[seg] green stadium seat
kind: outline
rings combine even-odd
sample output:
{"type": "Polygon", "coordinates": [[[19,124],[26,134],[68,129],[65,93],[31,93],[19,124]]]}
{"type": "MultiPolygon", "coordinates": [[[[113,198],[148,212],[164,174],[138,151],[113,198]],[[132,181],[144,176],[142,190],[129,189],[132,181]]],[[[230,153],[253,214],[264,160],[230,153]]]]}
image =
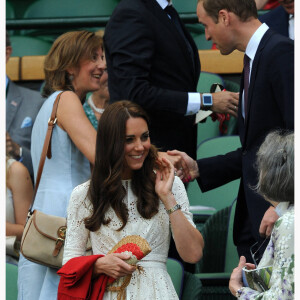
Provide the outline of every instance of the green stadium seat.
{"type": "Polygon", "coordinates": [[[229,279],[232,271],[238,264],[239,259],[237,251],[233,241],[233,227],[236,203],[235,199],[231,205],[219,211],[210,217],[204,225],[202,232],[205,243],[205,246],[202,259],[196,264],[195,271],[195,276],[201,280],[202,286],[200,299],[209,299],[213,300],[222,299],[235,299],[231,294],[228,287],[229,279]]]}
{"type": "MultiPolygon", "coordinates": [[[[207,139],[215,137],[220,136],[219,126],[219,122],[217,121],[212,121],[211,117],[207,117],[205,121],[197,124],[197,147],[198,147],[200,143],[207,139]]],[[[210,91],[211,85],[215,83],[218,83],[224,86],[224,82],[222,78],[222,77],[217,74],[206,72],[201,72],[197,87],[197,92],[204,93],[209,93],[210,91]]]]}
{"type": "Polygon", "coordinates": [[[184,13],[191,13],[196,14],[197,2],[197,0],[187,0],[189,1],[183,0],[172,0],[172,2],[174,6],[178,12],[179,14],[184,13]]]}
{"type": "MultiPolygon", "coordinates": [[[[211,85],[215,83],[218,83],[224,86],[225,85],[224,81],[221,76],[218,75],[218,74],[206,72],[201,72],[197,87],[197,92],[204,93],[209,93],[210,91],[211,85]]],[[[201,56],[200,59],[201,61],[201,56]]]]}
{"type": "Polygon", "coordinates": [[[51,47],[52,43],[39,39],[35,37],[19,36],[10,36],[10,38],[13,50],[12,52],[12,56],[16,56],[20,57],[25,56],[42,55],[46,55],[51,47]]]}
{"type": "MultiPolygon", "coordinates": [[[[52,1],[44,0],[40,0],[31,4],[26,10],[23,17],[25,19],[43,18],[48,19],[59,18],[66,19],[70,17],[109,17],[112,13],[115,7],[119,2],[119,0],[87,0],[83,1],[79,0],[50,0],[52,1]]],[[[23,35],[40,36],[42,38],[53,42],[58,36],[67,31],[78,30],[83,28],[78,28],[58,29],[34,29],[22,30],[21,33],[23,35]]],[[[94,32],[102,28],[90,28],[86,29],[94,32]]]]}
{"type": "Polygon", "coordinates": [[[184,282],[183,291],[182,295],[181,300],[197,300],[201,299],[200,297],[201,293],[201,289],[202,285],[200,280],[193,274],[189,272],[185,271],[184,274],[184,282]]]}
{"type": "Polygon", "coordinates": [[[16,265],[8,263],[6,263],[6,300],[16,300],[18,295],[17,281],[18,273],[18,268],[16,265]]]}
{"type": "Polygon", "coordinates": [[[168,258],[166,264],[168,273],[170,276],[173,284],[175,288],[177,294],[180,299],[181,297],[183,288],[184,274],[184,269],[182,264],[177,260],[172,258],[168,258]]]}
{"type": "MultiPolygon", "coordinates": [[[[187,191],[188,196],[191,206],[195,206],[200,205],[205,206],[212,207],[218,210],[222,209],[228,206],[237,195],[240,181],[240,178],[224,185],[204,193],[201,191],[196,180],[188,184],[187,191]]],[[[223,137],[218,137],[207,140],[201,143],[197,151],[197,159],[199,159],[219,155],[225,154],[231,151],[235,150],[241,146],[239,136],[221,136],[223,137]]],[[[191,209],[192,213],[194,211],[191,209]]]]}
{"type": "Polygon", "coordinates": [[[119,0],[85,0],[84,2],[80,0],[50,0],[52,1],[44,0],[40,0],[31,4],[27,9],[24,14],[23,18],[58,18],[73,17],[110,16],[116,5],[118,4],[119,0]]]}
{"type": "Polygon", "coordinates": [[[15,11],[13,6],[11,2],[7,1],[6,2],[6,19],[14,19],[15,17],[15,11]]]}
{"type": "Polygon", "coordinates": [[[202,24],[198,23],[194,24],[186,24],[185,27],[187,28],[194,40],[198,49],[201,50],[206,50],[211,49],[213,44],[211,40],[206,40],[205,33],[205,28],[202,24]]]}

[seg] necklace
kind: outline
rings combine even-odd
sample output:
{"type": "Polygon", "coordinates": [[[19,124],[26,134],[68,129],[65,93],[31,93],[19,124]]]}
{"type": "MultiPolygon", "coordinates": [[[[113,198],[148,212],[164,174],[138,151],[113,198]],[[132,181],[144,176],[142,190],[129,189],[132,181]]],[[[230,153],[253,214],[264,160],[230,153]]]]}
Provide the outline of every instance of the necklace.
{"type": "Polygon", "coordinates": [[[88,103],[92,109],[99,113],[100,114],[102,114],[103,113],[105,109],[101,108],[97,108],[94,103],[92,99],[92,95],[90,95],[88,99],[88,103]]]}

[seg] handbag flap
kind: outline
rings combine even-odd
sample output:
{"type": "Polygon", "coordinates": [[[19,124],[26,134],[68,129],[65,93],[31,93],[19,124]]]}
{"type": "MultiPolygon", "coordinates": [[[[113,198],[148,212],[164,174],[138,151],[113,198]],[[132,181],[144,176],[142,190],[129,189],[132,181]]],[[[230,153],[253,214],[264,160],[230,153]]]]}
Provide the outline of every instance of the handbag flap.
{"type": "Polygon", "coordinates": [[[45,214],[40,211],[35,210],[33,214],[33,221],[34,225],[38,232],[47,237],[54,240],[57,240],[58,238],[65,239],[66,229],[66,218],[51,215],[45,214]]]}

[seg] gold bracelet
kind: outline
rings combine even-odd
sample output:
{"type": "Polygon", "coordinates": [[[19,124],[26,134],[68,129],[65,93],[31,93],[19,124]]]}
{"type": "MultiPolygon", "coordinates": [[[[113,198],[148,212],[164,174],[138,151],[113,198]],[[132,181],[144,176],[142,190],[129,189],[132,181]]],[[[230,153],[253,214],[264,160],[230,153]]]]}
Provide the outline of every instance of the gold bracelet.
{"type": "Polygon", "coordinates": [[[180,204],[177,204],[171,208],[165,211],[169,214],[169,215],[177,210],[181,209],[181,208],[180,204]]]}

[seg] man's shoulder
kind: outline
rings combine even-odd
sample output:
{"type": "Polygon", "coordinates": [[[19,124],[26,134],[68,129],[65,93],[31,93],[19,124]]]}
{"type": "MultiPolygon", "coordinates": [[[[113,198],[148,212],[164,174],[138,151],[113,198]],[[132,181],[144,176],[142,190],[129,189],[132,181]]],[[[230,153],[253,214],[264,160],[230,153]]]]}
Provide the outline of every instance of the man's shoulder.
{"type": "Polygon", "coordinates": [[[284,18],[287,14],[283,7],[281,5],[260,16],[259,19],[262,23],[266,23],[268,26],[270,21],[271,24],[272,23],[277,20],[275,19],[278,18],[284,18]]]}
{"type": "Polygon", "coordinates": [[[286,51],[294,51],[294,41],[287,37],[283,36],[283,35],[276,32],[271,29],[269,29],[264,36],[259,47],[259,48],[262,47],[264,51],[272,53],[277,55],[278,54],[283,53],[286,51]]]}
{"type": "MultiPolygon", "coordinates": [[[[123,0],[119,2],[119,3],[116,7],[112,15],[112,16],[116,13],[121,13],[119,12],[127,11],[138,10],[138,11],[142,10],[146,8],[146,4],[145,1],[139,0],[123,0]]],[[[154,1],[156,0],[152,0],[154,1]]]]}
{"type": "Polygon", "coordinates": [[[44,99],[39,91],[33,90],[29,88],[21,86],[13,82],[9,82],[10,85],[8,89],[8,95],[7,97],[13,96],[14,97],[20,97],[26,100],[25,101],[25,102],[29,102],[32,106],[32,104],[41,106],[43,103],[45,99],[44,99]]]}

